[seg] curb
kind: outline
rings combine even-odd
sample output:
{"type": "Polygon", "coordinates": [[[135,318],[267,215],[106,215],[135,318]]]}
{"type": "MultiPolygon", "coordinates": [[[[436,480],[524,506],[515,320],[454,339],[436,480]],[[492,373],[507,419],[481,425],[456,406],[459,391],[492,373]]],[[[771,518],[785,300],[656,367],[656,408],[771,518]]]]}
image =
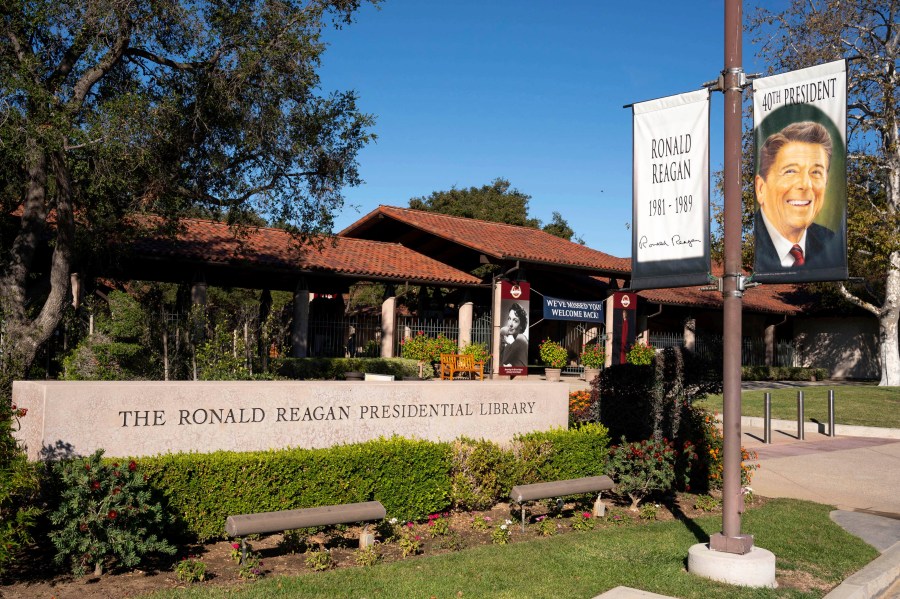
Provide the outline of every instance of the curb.
{"type": "MultiPolygon", "coordinates": [[[[851,425],[835,424],[835,432],[837,436],[866,437],[871,438],[900,439],[900,429],[851,425]]],[[[741,427],[763,429],[765,425],[764,418],[757,417],[741,416],[741,427]]],[[[828,423],[812,422],[804,422],[804,432],[818,433],[824,435],[828,433],[828,423]]],[[[785,429],[793,431],[797,431],[797,420],[781,420],[771,419],[772,429],[785,429]]]]}
{"type": "Polygon", "coordinates": [[[900,541],[899,541],[862,569],[849,577],[836,588],[826,595],[824,599],[871,599],[876,597],[891,586],[896,580],[900,579],[900,541]]]}

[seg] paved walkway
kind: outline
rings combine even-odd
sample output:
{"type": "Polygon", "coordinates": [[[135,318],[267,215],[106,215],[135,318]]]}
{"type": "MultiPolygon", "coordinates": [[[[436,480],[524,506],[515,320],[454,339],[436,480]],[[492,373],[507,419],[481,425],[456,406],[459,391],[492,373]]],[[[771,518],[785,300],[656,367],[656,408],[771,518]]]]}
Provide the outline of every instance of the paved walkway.
{"type": "MultiPolygon", "coordinates": [[[[882,556],[837,587],[826,599],[900,599],[900,431],[852,426],[853,436],[841,435],[841,426],[837,426],[838,436],[833,438],[806,428],[804,441],[798,441],[796,423],[773,423],[772,444],[764,444],[760,419],[743,418],[741,445],[758,453],[760,468],[754,473],[752,484],[753,491],[761,496],[803,499],[837,507],[830,517],[849,532],[861,538],[881,552],[882,556]]],[[[744,382],[742,389],[757,389],[812,386],[830,383],[782,382],[744,382]]],[[[609,597],[648,597],[643,594],[629,594],[634,589],[615,589],[609,597]]],[[[575,388],[578,383],[573,382],[569,385],[575,388]]]]}

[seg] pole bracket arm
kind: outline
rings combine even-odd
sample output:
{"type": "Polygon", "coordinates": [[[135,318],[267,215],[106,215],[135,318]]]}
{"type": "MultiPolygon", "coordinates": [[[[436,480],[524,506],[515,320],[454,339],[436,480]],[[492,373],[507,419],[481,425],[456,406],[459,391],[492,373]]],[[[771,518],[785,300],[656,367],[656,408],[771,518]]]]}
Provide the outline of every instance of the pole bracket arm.
{"type": "Polygon", "coordinates": [[[752,74],[748,75],[740,68],[730,68],[732,69],[723,70],[715,80],[709,81],[702,84],[702,86],[712,91],[718,91],[722,92],[729,91],[743,91],[743,89],[750,85],[752,80],[760,76],[760,74],[752,74]],[[735,76],[737,79],[735,86],[733,79],[728,77],[730,75],[735,76]],[[726,84],[726,79],[730,79],[727,83],[726,84]]]}

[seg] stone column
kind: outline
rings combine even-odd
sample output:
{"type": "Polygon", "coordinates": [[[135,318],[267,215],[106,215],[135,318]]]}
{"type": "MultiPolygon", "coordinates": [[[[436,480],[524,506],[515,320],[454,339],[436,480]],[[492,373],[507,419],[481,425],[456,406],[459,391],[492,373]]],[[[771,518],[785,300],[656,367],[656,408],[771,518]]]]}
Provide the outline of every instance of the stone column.
{"type": "Polygon", "coordinates": [[[491,372],[492,378],[499,376],[500,358],[500,333],[501,323],[504,319],[501,313],[501,285],[500,281],[495,281],[492,293],[492,311],[493,315],[492,324],[492,349],[491,372]]]}
{"type": "Polygon", "coordinates": [[[393,285],[386,285],[384,298],[381,311],[381,357],[386,358],[395,357],[395,340],[396,318],[396,305],[397,299],[395,295],[395,291],[393,285]]]}
{"type": "Polygon", "coordinates": [[[291,337],[292,342],[291,353],[291,357],[303,358],[308,356],[309,307],[309,299],[310,295],[306,285],[301,283],[295,291],[293,298],[293,313],[291,337]]]}
{"type": "Polygon", "coordinates": [[[613,333],[614,327],[613,323],[614,309],[614,297],[612,293],[606,298],[605,321],[605,329],[606,333],[605,346],[605,357],[606,355],[605,367],[610,367],[612,364],[613,338],[613,333]]]}
{"type": "Polygon", "coordinates": [[[636,341],[640,341],[645,344],[649,344],[649,330],[648,319],[646,315],[642,315],[637,318],[637,330],[640,331],[640,335],[636,335],[636,341]]]}
{"type": "Polygon", "coordinates": [[[775,325],[773,324],[765,327],[764,333],[765,347],[765,365],[770,367],[775,365],[776,346],[775,337],[775,325]]]}
{"type": "Polygon", "coordinates": [[[474,310],[474,304],[465,297],[463,303],[459,306],[458,319],[459,335],[458,344],[461,349],[468,345],[472,342],[472,330],[474,310]]]}
{"type": "Polygon", "coordinates": [[[191,290],[191,301],[192,305],[203,306],[205,307],[207,302],[207,283],[201,279],[192,283],[191,290]]]}
{"type": "Polygon", "coordinates": [[[684,320],[683,337],[683,345],[686,350],[693,352],[696,348],[696,321],[694,317],[689,317],[684,320]]]}

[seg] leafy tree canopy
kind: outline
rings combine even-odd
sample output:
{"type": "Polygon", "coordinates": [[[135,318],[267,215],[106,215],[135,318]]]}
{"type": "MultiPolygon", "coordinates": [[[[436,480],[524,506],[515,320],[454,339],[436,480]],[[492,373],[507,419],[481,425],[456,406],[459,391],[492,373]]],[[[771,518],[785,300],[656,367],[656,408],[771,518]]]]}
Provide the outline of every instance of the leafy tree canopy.
{"type": "Polygon", "coordinates": [[[319,36],[326,25],[345,26],[364,1],[376,4],[381,0],[210,0],[198,3],[187,0],[0,0],[0,201],[5,214],[22,215],[18,225],[0,239],[0,301],[8,339],[17,340],[3,349],[5,374],[26,372],[37,348],[51,335],[68,300],[70,275],[77,266],[83,273],[89,246],[102,250],[123,230],[123,217],[143,210],[174,219],[193,212],[219,214],[235,225],[254,222],[253,213],[290,225],[299,236],[331,229],[333,215],[343,204],[342,188],[358,184],[357,152],[372,139],[373,118],[359,111],[354,91],[321,94],[317,70],[324,45],[319,36]],[[38,249],[49,238],[53,254],[49,265],[39,262],[38,249]]]}
{"type": "Polygon", "coordinates": [[[436,191],[425,197],[412,198],[409,202],[410,208],[469,218],[535,228],[539,228],[553,235],[569,240],[573,237],[574,232],[559,212],[554,211],[552,223],[542,227],[541,219],[530,217],[528,213],[528,206],[531,196],[511,187],[511,182],[502,178],[497,178],[491,184],[465,189],[452,188],[447,191],[436,191]]]}

